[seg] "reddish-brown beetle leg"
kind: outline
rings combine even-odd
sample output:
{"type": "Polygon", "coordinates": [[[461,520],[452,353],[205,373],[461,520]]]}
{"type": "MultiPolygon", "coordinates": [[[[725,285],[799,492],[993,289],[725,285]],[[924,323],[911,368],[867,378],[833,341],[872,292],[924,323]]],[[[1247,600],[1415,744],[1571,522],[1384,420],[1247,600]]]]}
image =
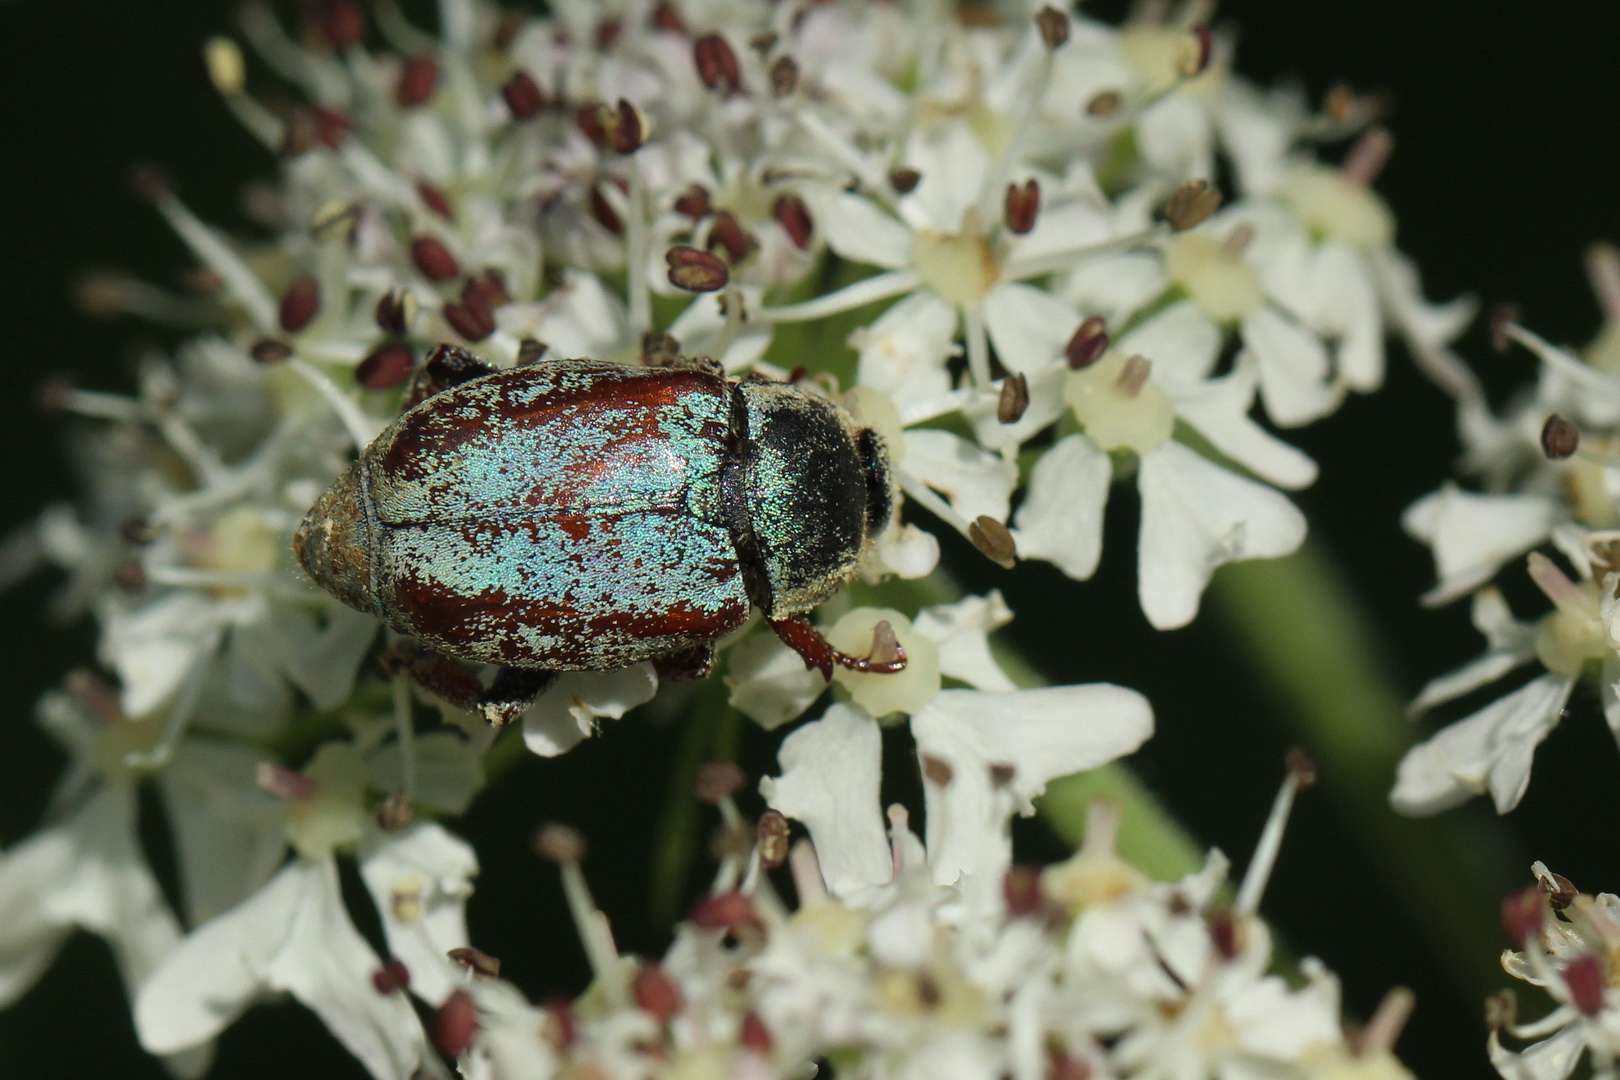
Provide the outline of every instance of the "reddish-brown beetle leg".
{"type": "Polygon", "coordinates": [[[880,623],[874,634],[874,650],[885,653],[882,659],[854,657],[835,649],[813,625],[801,618],[768,620],[779,638],[803,658],[807,668],[819,670],[830,681],[834,664],[856,672],[890,674],[904,670],[908,661],[904,651],[885,623],[880,623]]]}
{"type": "Polygon", "coordinates": [[[491,686],[485,689],[470,666],[412,643],[398,643],[386,650],[380,662],[389,674],[404,674],[425,690],[458,709],[479,714],[493,726],[503,726],[519,718],[556,679],[557,672],[505,667],[499,669],[491,686]]]}

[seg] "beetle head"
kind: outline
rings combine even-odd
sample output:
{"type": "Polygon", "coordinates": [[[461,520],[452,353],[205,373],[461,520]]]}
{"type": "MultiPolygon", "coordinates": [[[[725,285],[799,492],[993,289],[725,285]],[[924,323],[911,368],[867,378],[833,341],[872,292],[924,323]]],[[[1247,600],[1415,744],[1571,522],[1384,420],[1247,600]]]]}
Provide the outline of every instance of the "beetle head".
{"type": "Polygon", "coordinates": [[[293,547],[299,562],[317,584],[351,607],[370,613],[376,611],[371,589],[371,530],[365,518],[358,462],[344,471],[308,512],[293,538],[293,547]]]}

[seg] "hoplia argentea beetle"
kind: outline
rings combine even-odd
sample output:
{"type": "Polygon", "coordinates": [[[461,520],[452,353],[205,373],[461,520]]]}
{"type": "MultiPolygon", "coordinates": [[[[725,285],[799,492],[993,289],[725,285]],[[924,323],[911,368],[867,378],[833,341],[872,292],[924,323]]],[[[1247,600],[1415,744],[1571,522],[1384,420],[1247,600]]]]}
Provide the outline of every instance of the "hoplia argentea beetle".
{"type": "Polygon", "coordinates": [[[826,676],[835,664],[865,671],[898,671],[906,661],[897,649],[867,660],[837,652],[803,616],[851,581],[864,545],[887,526],[895,496],[883,439],[827,399],[799,385],[751,377],[732,382],[700,360],[649,369],[587,359],[555,360],[495,372],[461,349],[441,345],[423,369],[408,409],[373,441],[310,510],[293,540],[298,559],[318,584],[348,605],[374,615],[419,645],[395,652],[396,662],[430,690],[499,724],[514,718],[563,671],[609,669],[653,659],[667,673],[701,675],[712,665],[715,640],[740,626],[756,605],[783,640],[826,676]],[[488,689],[448,658],[502,665],[488,689]]]}

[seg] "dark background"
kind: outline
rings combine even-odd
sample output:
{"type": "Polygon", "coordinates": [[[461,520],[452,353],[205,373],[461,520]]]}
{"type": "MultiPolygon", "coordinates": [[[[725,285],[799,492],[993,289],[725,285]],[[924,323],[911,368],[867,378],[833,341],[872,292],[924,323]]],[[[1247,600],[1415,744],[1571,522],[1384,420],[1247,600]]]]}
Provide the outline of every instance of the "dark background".
{"type": "MultiPolygon", "coordinates": [[[[1556,341],[1586,341],[1599,323],[1580,265],[1587,242],[1620,235],[1616,193],[1619,10],[1609,5],[1477,4],[1456,0],[1371,0],[1355,5],[1246,2],[1221,9],[1242,30],[1239,69],[1262,81],[1298,75],[1315,96],[1339,80],[1392,93],[1397,151],[1379,186],[1398,214],[1400,245],[1420,262],[1431,298],[1473,291],[1487,302],[1516,301],[1533,327],[1556,341]]],[[[161,164],[204,218],[237,222],[237,189],[273,166],[213,98],[195,56],[203,37],[230,28],[227,5],[119,0],[10,0],[0,8],[0,336],[12,404],[0,429],[0,528],[10,529],[74,488],[58,424],[34,409],[34,390],[45,376],[72,371],[94,386],[125,387],[132,346],[157,335],[131,322],[90,323],[71,306],[69,284],[85,267],[116,264],[168,283],[186,257],[155,214],[134,199],[124,178],[135,161],[161,164]]],[[[1137,764],[1171,807],[1243,864],[1271,799],[1290,729],[1213,616],[1177,633],[1151,637],[1134,604],[1134,520],[1116,511],[1098,581],[1078,586],[1039,564],[998,579],[1021,618],[1007,632],[1054,681],[1113,680],[1148,692],[1161,730],[1137,764]]],[[[482,798],[463,824],[478,839],[485,870],[470,912],[477,943],[506,960],[508,973],[534,996],[580,989],[584,969],[551,871],[527,853],[527,834],[541,820],[564,819],[585,828],[599,853],[587,869],[628,950],[650,952],[662,947],[644,898],[653,822],[678,732],[631,720],[558,763],[527,761],[482,798]]],[[[1385,389],[1304,432],[1298,441],[1323,464],[1323,479],[1299,500],[1378,622],[1403,693],[1479,651],[1462,607],[1424,612],[1415,599],[1433,578],[1426,552],[1399,532],[1397,514],[1444,478],[1455,450],[1451,413],[1439,395],[1397,358],[1385,389]]],[[[1344,977],[1348,1008],[1365,1016],[1389,985],[1413,985],[1420,1004],[1401,1051],[1420,1075],[1488,1076],[1480,1002],[1447,986],[1424,951],[1428,922],[1448,919],[1444,906],[1415,921],[1393,903],[1325,799],[1304,799],[1265,907],[1296,952],[1317,954],[1344,977]]],[[[0,1061],[17,1076],[162,1075],[136,1050],[111,959],[101,942],[78,936],[33,993],[0,1017],[0,1061]]],[[[1620,858],[1610,838],[1617,815],[1616,752],[1590,701],[1577,699],[1569,720],[1540,752],[1529,798],[1507,824],[1522,845],[1515,867],[1539,856],[1589,890],[1620,889],[1620,858]]],[[[0,840],[11,844],[33,828],[61,759],[31,722],[33,700],[93,650],[89,626],[48,627],[41,613],[51,582],[36,578],[5,595],[0,682],[0,840]]],[[[253,1011],[222,1040],[220,1076],[359,1075],[358,1069],[304,1010],[286,1003],[253,1011]]],[[[1465,348],[1498,393],[1532,376],[1526,355],[1493,356],[1476,329],[1465,348]]],[[[747,743],[755,770],[769,766],[768,742],[747,743]]],[[[1037,855],[1056,851],[1038,829],[1024,835],[1037,855]]],[[[993,581],[967,562],[975,587],[993,581]]]]}

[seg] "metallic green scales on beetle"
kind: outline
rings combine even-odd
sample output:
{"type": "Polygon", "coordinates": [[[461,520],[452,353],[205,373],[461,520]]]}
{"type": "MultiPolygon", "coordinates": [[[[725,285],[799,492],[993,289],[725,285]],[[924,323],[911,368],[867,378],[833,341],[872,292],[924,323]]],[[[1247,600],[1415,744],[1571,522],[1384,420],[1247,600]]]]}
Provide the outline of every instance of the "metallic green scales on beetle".
{"type": "Polygon", "coordinates": [[[869,661],[835,651],[802,616],[849,583],[864,545],[887,525],[894,495],[883,441],[833,403],[801,386],[755,378],[735,382],[692,368],[635,368],[594,360],[565,360],[494,372],[463,351],[441,346],[424,371],[428,395],[380,434],[311,509],[294,539],[298,558],[317,583],[348,605],[375,615],[431,652],[414,651],[402,666],[432,690],[499,723],[515,718],[559,671],[608,669],[650,659],[677,673],[701,674],[712,664],[714,640],[739,627],[756,605],[788,644],[828,676],[834,663],[861,670],[890,672],[904,667],[904,654],[869,661]],[[443,656],[504,666],[488,690],[449,670],[443,656]]]}

